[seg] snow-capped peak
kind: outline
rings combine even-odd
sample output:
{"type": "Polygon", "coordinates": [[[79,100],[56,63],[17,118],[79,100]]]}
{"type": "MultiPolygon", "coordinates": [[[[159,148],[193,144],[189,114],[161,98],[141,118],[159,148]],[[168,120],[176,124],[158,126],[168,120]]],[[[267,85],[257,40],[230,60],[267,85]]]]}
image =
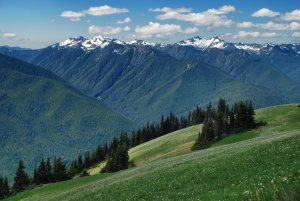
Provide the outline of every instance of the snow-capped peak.
{"type": "Polygon", "coordinates": [[[99,35],[100,36],[96,36],[92,38],[88,39],[82,43],[82,47],[88,50],[94,49],[98,47],[103,48],[111,43],[113,39],[108,37],[106,37],[99,35]]]}
{"type": "Polygon", "coordinates": [[[84,37],[80,36],[72,38],[70,38],[66,39],[66,40],[59,43],[58,42],[58,46],[63,47],[65,46],[70,47],[77,45],[79,43],[81,43],[86,40],[84,37]]]}
{"type": "Polygon", "coordinates": [[[151,43],[141,40],[131,40],[133,41],[126,42],[126,44],[131,45],[136,45],[151,46],[156,46],[156,43],[151,43]]]}
{"type": "Polygon", "coordinates": [[[103,35],[100,35],[87,39],[81,36],[72,38],[69,38],[64,41],[61,42],[53,45],[51,47],[55,48],[56,47],[64,47],[68,48],[69,47],[78,46],[82,49],[86,51],[86,50],[90,50],[94,49],[98,47],[103,48],[110,44],[110,43],[114,43],[123,45],[126,44],[122,41],[108,37],[102,36],[103,35]]]}
{"type": "Polygon", "coordinates": [[[234,44],[234,46],[235,48],[247,51],[255,52],[259,52],[261,48],[261,45],[255,44],[248,44],[240,42],[241,43],[234,44]]]}
{"type": "Polygon", "coordinates": [[[227,46],[225,41],[222,40],[217,37],[213,37],[209,39],[202,38],[198,36],[196,36],[196,37],[178,42],[177,44],[181,46],[193,46],[198,48],[205,49],[210,47],[211,48],[216,48],[223,49],[227,46]]]}
{"type": "Polygon", "coordinates": [[[116,39],[100,35],[87,39],[81,36],[73,38],[69,38],[62,42],[55,44],[50,47],[55,48],[55,47],[64,48],[74,47],[73,46],[79,47],[85,51],[89,51],[94,49],[97,48],[103,48],[107,46],[112,43],[120,45],[132,45],[145,46],[162,47],[166,46],[165,44],[161,43],[152,43],[141,40],[135,40],[127,42],[126,42],[116,39]]]}

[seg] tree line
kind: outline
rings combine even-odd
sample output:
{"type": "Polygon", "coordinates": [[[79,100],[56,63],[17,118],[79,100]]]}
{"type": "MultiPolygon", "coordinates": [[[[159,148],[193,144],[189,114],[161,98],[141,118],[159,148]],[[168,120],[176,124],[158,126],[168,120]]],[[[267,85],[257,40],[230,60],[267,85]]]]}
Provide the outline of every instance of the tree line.
{"type": "Polygon", "coordinates": [[[198,106],[191,112],[190,112],[185,116],[181,116],[179,117],[172,113],[165,117],[162,115],[159,123],[149,123],[149,122],[144,126],[135,131],[132,132],[130,142],[130,147],[134,147],[138,145],[156,138],[164,135],[184,128],[202,123],[205,117],[205,111],[204,111],[198,106]]]}

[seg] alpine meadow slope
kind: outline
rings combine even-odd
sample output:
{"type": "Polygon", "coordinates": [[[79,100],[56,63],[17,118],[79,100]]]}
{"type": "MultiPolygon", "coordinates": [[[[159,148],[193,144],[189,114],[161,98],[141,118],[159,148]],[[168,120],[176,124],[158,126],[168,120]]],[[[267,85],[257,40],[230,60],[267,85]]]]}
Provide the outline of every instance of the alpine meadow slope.
{"type": "Polygon", "coordinates": [[[172,143],[178,139],[184,139],[179,141],[180,146],[186,144],[192,144],[198,135],[193,130],[199,126],[188,128],[160,137],[163,143],[158,146],[154,141],[160,141],[158,138],[140,145],[132,149],[129,156],[134,160],[139,161],[150,156],[154,160],[144,161],[137,167],[111,174],[99,174],[91,176],[48,185],[24,192],[10,198],[8,200],[94,200],[171,200],[244,200],[299,200],[300,176],[299,170],[300,160],[299,156],[300,146],[300,129],[299,125],[300,115],[300,108],[295,104],[264,108],[256,111],[256,119],[260,121],[268,121],[267,125],[259,128],[222,139],[217,145],[207,149],[190,153],[186,151],[168,155],[171,149],[177,150],[177,143],[172,143]],[[246,137],[251,134],[250,138],[246,137]]]}
{"type": "Polygon", "coordinates": [[[0,153],[1,159],[0,165],[1,173],[10,177],[14,175],[19,159],[26,161],[26,166],[30,171],[40,161],[42,157],[57,157],[61,156],[67,162],[75,157],[79,153],[93,149],[99,144],[107,142],[114,136],[118,136],[122,130],[126,131],[130,131],[135,128],[136,124],[113,112],[98,101],[84,95],[51,72],[41,68],[6,56],[0,55],[0,128],[1,138],[0,143],[1,149],[0,153]]]}

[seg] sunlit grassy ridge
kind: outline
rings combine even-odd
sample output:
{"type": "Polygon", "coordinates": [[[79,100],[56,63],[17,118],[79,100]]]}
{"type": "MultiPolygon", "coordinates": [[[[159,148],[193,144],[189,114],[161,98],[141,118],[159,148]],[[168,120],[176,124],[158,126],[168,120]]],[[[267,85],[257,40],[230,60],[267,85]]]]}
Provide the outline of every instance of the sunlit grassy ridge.
{"type": "MultiPolygon", "coordinates": [[[[247,140],[246,133],[231,136],[229,141],[226,137],[214,147],[204,150],[164,159],[157,160],[156,150],[162,150],[162,158],[172,156],[171,145],[177,138],[180,146],[189,143],[189,138],[197,137],[199,126],[185,129],[190,137],[183,138],[179,132],[175,132],[171,135],[164,136],[160,145],[152,150],[148,145],[154,142],[145,143],[138,148],[131,150],[131,159],[136,159],[137,163],[145,166],[130,169],[112,174],[100,174],[93,176],[46,186],[19,194],[9,200],[61,200],[271,200],[287,198],[294,200],[299,199],[296,193],[300,188],[300,108],[295,105],[283,105],[264,109],[257,111],[257,120],[268,120],[268,125],[264,127],[248,132],[252,139],[247,140]],[[137,150],[144,153],[147,160],[142,160],[143,156],[137,150]],[[79,182],[79,185],[70,185],[75,181],[79,182]],[[164,145],[168,148],[163,149],[164,145]]],[[[176,154],[176,144],[174,148],[176,154]]]]}
{"type": "Polygon", "coordinates": [[[200,129],[203,125],[198,125],[190,127],[177,131],[176,131],[161,137],[142,144],[133,148],[129,151],[130,159],[137,166],[141,166],[158,159],[168,158],[174,156],[185,154],[191,152],[191,148],[193,144],[199,133],[200,129]]]}

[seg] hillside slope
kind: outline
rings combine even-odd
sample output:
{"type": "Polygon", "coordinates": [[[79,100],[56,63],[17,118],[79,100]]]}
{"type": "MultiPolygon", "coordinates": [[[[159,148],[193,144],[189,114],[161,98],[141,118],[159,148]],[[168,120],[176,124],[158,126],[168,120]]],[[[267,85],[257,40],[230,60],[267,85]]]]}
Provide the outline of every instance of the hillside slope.
{"type": "Polygon", "coordinates": [[[171,111],[180,114],[185,112],[191,110],[192,106],[198,104],[204,107],[210,101],[215,105],[220,97],[221,97],[227,100],[231,104],[239,100],[252,100],[258,108],[285,103],[289,101],[288,99],[275,92],[270,92],[268,89],[251,85],[233,78],[220,70],[209,65],[200,62],[196,65],[191,67],[182,73],[170,80],[160,87],[153,90],[147,95],[136,100],[137,104],[133,105],[134,110],[139,110],[144,109],[146,117],[152,119],[154,114],[161,112],[167,113],[171,111]]]}
{"type": "MultiPolygon", "coordinates": [[[[293,193],[300,188],[300,174],[299,170],[300,160],[300,108],[295,105],[283,105],[257,110],[257,120],[268,120],[268,125],[252,131],[232,136],[234,138],[254,132],[259,136],[246,140],[241,139],[228,141],[222,145],[184,155],[154,161],[142,167],[138,167],[112,174],[100,174],[84,178],[80,178],[56,184],[52,184],[19,194],[9,200],[97,200],[216,200],[282,200],[286,199],[293,200],[299,200],[299,195],[293,193]]],[[[141,155],[146,154],[144,147],[154,143],[150,141],[141,145],[136,150],[140,149],[141,155]]],[[[173,135],[167,135],[171,142],[173,135]]],[[[169,147],[168,141],[164,141],[166,146],[169,147]]],[[[178,133],[173,133],[178,138],[178,133]]]]}
{"type": "Polygon", "coordinates": [[[71,159],[79,153],[88,150],[94,149],[96,145],[106,142],[114,136],[119,135],[121,130],[130,130],[134,128],[135,124],[123,117],[113,112],[97,101],[85,96],[67,84],[51,72],[33,65],[6,56],[0,55],[0,148],[0,167],[2,175],[12,176],[17,168],[18,160],[23,159],[26,163],[28,170],[32,169],[42,157],[57,157],[62,156],[65,161],[71,159]]]}

